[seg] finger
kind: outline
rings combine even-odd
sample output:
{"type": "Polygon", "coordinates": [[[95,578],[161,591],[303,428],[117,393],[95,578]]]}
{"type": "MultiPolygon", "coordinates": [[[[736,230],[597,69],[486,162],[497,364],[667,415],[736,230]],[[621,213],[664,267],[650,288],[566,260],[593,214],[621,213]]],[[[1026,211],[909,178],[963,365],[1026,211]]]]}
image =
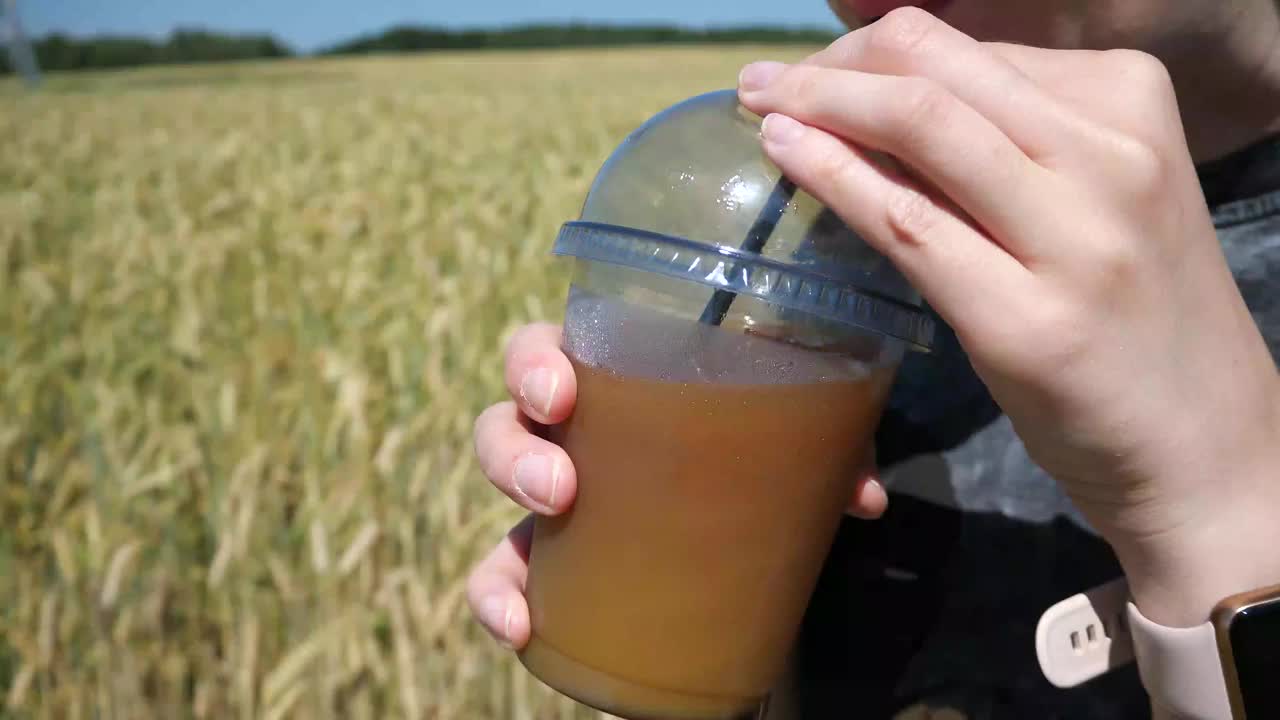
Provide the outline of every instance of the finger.
{"type": "Polygon", "coordinates": [[[477,419],[474,430],[474,444],[482,471],[492,483],[520,505],[538,514],[555,515],[567,510],[576,496],[576,475],[572,462],[562,448],[532,433],[529,421],[513,402],[503,402],[488,408],[477,419]]]}
{"type": "Polygon", "coordinates": [[[1062,250],[1044,242],[1046,218],[1055,217],[1054,184],[1048,171],[1028,158],[1010,139],[975,110],[932,81],[810,66],[796,65],[761,84],[750,66],[743,70],[742,103],[758,114],[779,112],[853,142],[892,155],[928,180],[978,222],[1014,256],[1029,262],[1062,250]]]}
{"type": "Polygon", "coordinates": [[[880,518],[888,508],[888,497],[885,489],[879,478],[878,470],[870,465],[856,481],[853,493],[846,511],[850,515],[859,519],[872,520],[880,518]]]}
{"type": "Polygon", "coordinates": [[[1012,43],[988,42],[983,45],[992,53],[998,56],[1038,84],[1051,92],[1068,83],[1072,84],[1081,80],[1098,84],[1108,78],[1097,73],[1102,70],[1102,64],[1097,61],[1102,52],[1091,50],[1050,50],[1012,43]]]}
{"type": "Polygon", "coordinates": [[[830,208],[894,264],[961,337],[972,336],[984,327],[999,323],[1001,315],[1022,298],[1031,297],[1032,275],[1024,266],[936,199],[901,175],[868,160],[864,154],[832,134],[777,114],[766,117],[762,130],[765,152],[780,168],[783,173],[830,208]]]}
{"type": "Polygon", "coordinates": [[[479,622],[500,642],[513,649],[522,649],[529,639],[531,627],[527,602],[523,594],[528,572],[528,556],[534,519],[529,516],[512,528],[499,544],[479,563],[468,578],[467,589],[468,604],[479,622]]]}
{"type": "Polygon", "coordinates": [[[915,7],[904,7],[889,14],[869,26],[853,31],[805,60],[805,64],[891,75],[925,77],[936,82],[988,119],[1033,159],[1069,151],[1076,117],[1012,63],[982,43],[955,29],[930,14],[915,7]]]}
{"type": "Polygon", "coordinates": [[[536,323],[522,328],[514,334],[507,346],[505,366],[505,380],[512,397],[527,416],[542,424],[555,424],[563,421],[571,413],[576,397],[576,378],[569,360],[560,348],[561,327],[546,323],[536,323]]]}
{"type": "MultiPolygon", "coordinates": [[[[1142,132],[1149,127],[1153,118],[1142,108],[1135,109],[1135,103],[1142,93],[1133,92],[1137,84],[1128,80],[1125,57],[1132,59],[1133,51],[1053,50],[1003,43],[985,43],[991,52],[1001,57],[1076,112],[1078,120],[1073,130],[1077,146],[1109,147],[1114,142],[1115,130],[1142,132]]],[[[1077,152],[1066,154],[1063,160],[1075,159],[1085,163],[1095,162],[1089,154],[1077,152]]]]}

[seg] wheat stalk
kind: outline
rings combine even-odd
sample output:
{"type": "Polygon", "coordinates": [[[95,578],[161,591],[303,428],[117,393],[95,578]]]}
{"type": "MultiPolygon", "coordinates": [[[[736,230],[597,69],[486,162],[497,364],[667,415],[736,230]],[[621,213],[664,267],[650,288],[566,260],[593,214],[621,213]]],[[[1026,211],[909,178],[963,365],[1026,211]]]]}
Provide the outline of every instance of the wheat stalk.
{"type": "Polygon", "coordinates": [[[482,407],[503,397],[500,344],[524,322],[557,319],[568,274],[547,253],[558,224],[575,215],[596,168],[616,143],[651,113],[690,94],[732,85],[739,65],[757,57],[800,56],[804,49],[718,47],[319,59],[50,76],[38,95],[0,79],[0,517],[0,684],[7,713],[19,717],[417,717],[445,720],[598,718],[541,686],[476,627],[465,606],[465,573],[521,513],[485,483],[471,455],[470,424],[482,407]]]}

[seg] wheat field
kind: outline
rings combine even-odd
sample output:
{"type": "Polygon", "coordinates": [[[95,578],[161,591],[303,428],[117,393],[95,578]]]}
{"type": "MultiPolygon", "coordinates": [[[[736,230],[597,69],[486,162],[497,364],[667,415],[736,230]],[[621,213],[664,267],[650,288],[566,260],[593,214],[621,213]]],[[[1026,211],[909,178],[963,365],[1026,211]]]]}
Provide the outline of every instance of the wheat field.
{"type": "Polygon", "coordinates": [[[0,85],[0,468],[0,714],[17,718],[594,718],[538,684],[470,620],[462,593],[467,569],[520,514],[482,479],[471,454],[470,427],[479,409],[503,396],[499,348],[512,329],[532,320],[558,318],[567,275],[547,254],[557,226],[574,215],[596,168],[620,138],[654,112],[691,94],[731,85],[742,62],[765,57],[791,60],[809,49],[722,47],[428,55],[205,66],[49,77],[43,90],[28,94],[10,79],[0,85]]]}

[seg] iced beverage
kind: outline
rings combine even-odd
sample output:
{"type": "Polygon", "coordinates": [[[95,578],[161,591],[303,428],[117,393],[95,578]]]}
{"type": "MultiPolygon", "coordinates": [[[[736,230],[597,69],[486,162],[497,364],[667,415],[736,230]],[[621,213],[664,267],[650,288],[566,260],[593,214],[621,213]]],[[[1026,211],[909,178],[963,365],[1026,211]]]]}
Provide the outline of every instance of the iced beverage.
{"type": "Polygon", "coordinates": [[[576,263],[565,316],[564,349],[577,371],[577,403],[572,417],[549,432],[567,451],[577,471],[577,499],[567,514],[536,520],[526,588],[533,633],[520,658],[535,676],[575,699],[633,720],[734,720],[751,716],[780,677],[817,577],[868,450],[895,369],[907,351],[928,349],[933,323],[903,276],[830,210],[785,178],[760,150],[760,118],[740,107],[734,90],[693,97],[662,112],[629,135],[596,174],[579,219],[562,224],[553,252],[576,263]]]}
{"type": "Polygon", "coordinates": [[[578,382],[578,401],[572,417],[552,433],[574,461],[580,490],[568,514],[536,521],[528,589],[534,636],[521,659],[542,681],[583,702],[627,718],[666,720],[735,718],[757,706],[778,678],[871,439],[892,377],[892,366],[849,357],[848,348],[808,349],[733,327],[707,328],[633,307],[580,297],[590,308],[588,325],[606,320],[628,331],[595,335],[590,342],[567,343],[578,382]]]}

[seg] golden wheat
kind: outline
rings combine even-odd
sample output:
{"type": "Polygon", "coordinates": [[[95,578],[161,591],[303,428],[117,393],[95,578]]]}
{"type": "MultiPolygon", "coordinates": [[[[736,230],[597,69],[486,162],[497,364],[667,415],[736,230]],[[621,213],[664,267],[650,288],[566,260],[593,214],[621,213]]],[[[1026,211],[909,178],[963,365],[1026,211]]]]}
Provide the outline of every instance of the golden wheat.
{"type": "Polygon", "coordinates": [[[499,349],[507,334],[526,321],[557,318],[567,275],[547,255],[557,225],[573,216],[598,164],[625,134],[659,108],[697,92],[731,85],[741,62],[760,57],[796,57],[803,48],[692,48],[469,54],[173,68],[53,77],[38,94],[0,83],[0,515],[0,685],[3,714],[37,718],[573,718],[593,715],[539,685],[470,621],[462,592],[467,569],[519,514],[482,480],[470,453],[470,425],[478,410],[503,396],[499,349]]]}

